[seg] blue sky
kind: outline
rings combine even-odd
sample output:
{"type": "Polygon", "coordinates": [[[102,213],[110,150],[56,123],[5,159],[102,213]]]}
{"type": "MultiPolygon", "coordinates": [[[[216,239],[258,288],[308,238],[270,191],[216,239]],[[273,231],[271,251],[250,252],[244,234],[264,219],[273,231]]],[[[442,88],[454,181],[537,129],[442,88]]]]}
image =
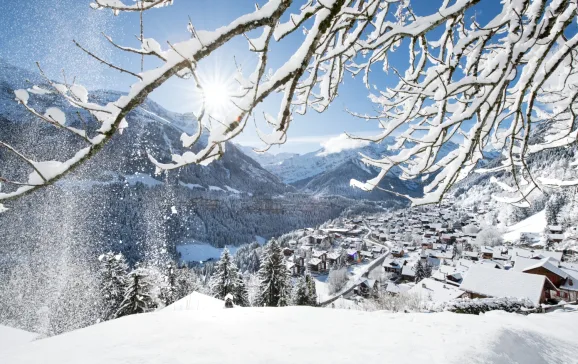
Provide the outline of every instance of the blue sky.
{"type": "MultiPolygon", "coordinates": [[[[39,61],[51,78],[59,79],[63,68],[69,78],[76,76],[79,81],[90,89],[103,88],[126,91],[134,79],[97,63],[73,45],[72,38],[100,56],[133,71],[140,71],[140,57],[127,55],[114,50],[100,33],[104,32],[123,45],[139,47],[134,35],[139,33],[138,14],[123,13],[115,17],[111,11],[89,9],[89,0],[1,0],[0,8],[0,57],[13,64],[30,69],[35,69],[34,62],[39,61]]],[[[304,116],[297,115],[288,134],[288,144],[273,148],[272,152],[285,151],[303,153],[319,149],[322,142],[345,131],[355,134],[365,134],[378,131],[376,123],[355,118],[345,112],[345,107],[360,112],[371,112],[374,108],[367,98],[368,92],[363,85],[360,77],[353,79],[347,74],[339,96],[327,111],[321,114],[311,111],[304,116]]],[[[172,43],[188,39],[187,25],[189,15],[198,30],[213,30],[254,9],[255,0],[175,0],[174,5],[145,13],[145,37],[153,37],[164,45],[167,39],[172,43]]],[[[181,112],[195,111],[196,102],[191,81],[171,80],[153,93],[151,98],[170,110],[181,112]]],[[[211,57],[210,71],[222,78],[228,78],[234,70],[233,54],[241,64],[250,67],[256,65],[256,56],[247,52],[246,40],[239,38],[211,57]]],[[[299,45],[300,37],[293,37],[276,49],[271,60],[272,67],[282,64],[299,45]]],[[[433,12],[442,0],[413,0],[413,8],[418,15],[433,12]]],[[[258,139],[252,125],[238,138],[240,143],[258,145],[258,139]]],[[[273,97],[257,109],[276,115],[279,97],[273,97]]],[[[496,10],[499,0],[484,0],[484,10],[496,10]]],[[[377,75],[372,79],[378,87],[388,83],[387,76],[377,75]]],[[[405,53],[391,58],[393,64],[406,62],[405,53]]],[[[484,16],[479,8],[476,15],[484,16]]]]}

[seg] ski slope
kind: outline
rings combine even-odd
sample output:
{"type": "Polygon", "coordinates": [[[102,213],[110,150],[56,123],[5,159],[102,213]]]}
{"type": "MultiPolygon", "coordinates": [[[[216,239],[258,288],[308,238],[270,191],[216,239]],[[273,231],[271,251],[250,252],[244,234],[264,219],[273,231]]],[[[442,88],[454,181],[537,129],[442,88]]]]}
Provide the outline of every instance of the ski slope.
{"type": "Polygon", "coordinates": [[[547,225],[546,219],[545,210],[543,210],[507,228],[506,229],[506,233],[503,234],[504,241],[510,241],[512,242],[520,238],[520,233],[542,233],[547,225]]]}
{"type": "Polygon", "coordinates": [[[0,363],[21,364],[91,364],[224,363],[246,364],[253,363],[348,363],[441,363],[445,364],[460,363],[576,363],[578,359],[578,312],[560,312],[525,316],[500,312],[491,312],[481,316],[449,313],[426,313],[399,314],[304,307],[286,307],[282,308],[240,308],[200,311],[164,311],[125,317],[54,337],[37,341],[9,350],[0,352],[0,363]]]}

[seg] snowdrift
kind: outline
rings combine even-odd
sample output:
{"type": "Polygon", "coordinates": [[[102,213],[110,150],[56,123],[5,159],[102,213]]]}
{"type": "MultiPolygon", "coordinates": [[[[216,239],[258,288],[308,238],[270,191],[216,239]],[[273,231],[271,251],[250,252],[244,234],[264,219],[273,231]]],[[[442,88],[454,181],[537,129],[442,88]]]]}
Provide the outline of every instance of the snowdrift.
{"type": "Polygon", "coordinates": [[[90,364],[207,363],[389,363],[576,363],[578,359],[578,313],[574,312],[524,316],[499,312],[493,312],[478,316],[449,313],[421,314],[398,314],[303,307],[281,308],[240,308],[206,311],[192,311],[162,312],[130,316],[50,338],[33,342],[13,349],[0,352],[0,363],[90,364]]]}
{"type": "Polygon", "coordinates": [[[39,336],[38,334],[11,327],[0,325],[0,357],[2,353],[17,346],[25,344],[37,339],[39,336]]]}

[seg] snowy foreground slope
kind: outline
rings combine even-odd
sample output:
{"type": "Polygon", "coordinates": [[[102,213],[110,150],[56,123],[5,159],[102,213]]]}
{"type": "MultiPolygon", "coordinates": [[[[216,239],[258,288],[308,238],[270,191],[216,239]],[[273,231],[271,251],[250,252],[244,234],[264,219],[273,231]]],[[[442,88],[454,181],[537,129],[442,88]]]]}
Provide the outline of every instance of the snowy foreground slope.
{"type": "Polygon", "coordinates": [[[25,344],[31,342],[36,339],[39,335],[35,333],[30,332],[6,326],[0,325],[0,357],[2,353],[17,346],[25,344]]]}
{"type": "Polygon", "coordinates": [[[578,313],[556,313],[524,316],[499,312],[493,312],[480,316],[447,313],[425,314],[399,314],[299,307],[281,308],[241,308],[200,311],[162,311],[154,313],[130,316],[28,344],[0,353],[0,363],[90,364],[95,363],[119,364],[176,363],[391,363],[578,363],[578,313]]]}

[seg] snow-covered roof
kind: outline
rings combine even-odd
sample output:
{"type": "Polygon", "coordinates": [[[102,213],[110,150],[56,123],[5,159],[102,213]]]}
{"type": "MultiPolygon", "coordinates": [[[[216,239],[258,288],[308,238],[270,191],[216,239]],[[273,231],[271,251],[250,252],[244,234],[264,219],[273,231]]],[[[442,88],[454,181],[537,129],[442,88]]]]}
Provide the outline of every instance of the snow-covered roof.
{"type": "Polygon", "coordinates": [[[526,257],[518,256],[517,256],[513,258],[514,266],[513,265],[513,270],[521,272],[523,272],[526,268],[535,264],[539,261],[538,260],[526,257]]]}
{"type": "Polygon", "coordinates": [[[322,262],[322,260],[317,258],[313,258],[309,260],[308,264],[313,265],[317,265],[322,262]]]}
{"type": "Polygon", "coordinates": [[[550,258],[546,258],[539,261],[535,264],[527,267],[522,271],[526,272],[541,267],[563,278],[567,278],[568,277],[567,273],[566,273],[552,263],[552,259],[550,258]]]}
{"type": "Polygon", "coordinates": [[[563,253],[561,252],[550,251],[542,250],[530,250],[519,248],[514,248],[512,254],[512,260],[519,256],[527,258],[545,258],[550,257],[558,261],[561,261],[563,253]]]}
{"type": "Polygon", "coordinates": [[[551,282],[545,276],[523,273],[510,270],[504,270],[485,267],[481,265],[473,265],[460,285],[460,289],[470,292],[490,297],[513,297],[521,299],[526,298],[530,300],[535,305],[539,305],[544,285],[548,282],[551,287],[555,289],[551,282]]]}
{"type": "Polygon", "coordinates": [[[332,252],[327,254],[327,258],[330,259],[335,260],[337,259],[342,255],[338,252],[332,252]]]}
{"type": "Polygon", "coordinates": [[[568,276],[566,280],[564,282],[560,287],[560,289],[570,291],[578,291],[578,271],[576,270],[569,269],[565,268],[561,268],[568,276]]]}
{"type": "Polygon", "coordinates": [[[172,311],[190,311],[203,310],[224,309],[224,301],[195,291],[161,310],[161,312],[172,311]]]}
{"type": "Polygon", "coordinates": [[[392,283],[388,283],[386,288],[386,292],[390,293],[397,294],[409,291],[411,287],[405,284],[395,285],[397,284],[392,283]]]}
{"type": "Polygon", "coordinates": [[[417,283],[407,293],[417,295],[422,301],[441,302],[446,302],[460,297],[465,294],[465,292],[453,286],[434,280],[430,278],[427,278],[417,283]]]}
{"type": "Polygon", "coordinates": [[[327,254],[327,251],[323,250],[319,250],[321,251],[313,251],[312,256],[316,258],[318,258],[325,254],[327,254]]]}
{"type": "Polygon", "coordinates": [[[406,265],[404,266],[403,266],[401,274],[407,276],[415,276],[415,267],[407,265],[406,265]]]}

